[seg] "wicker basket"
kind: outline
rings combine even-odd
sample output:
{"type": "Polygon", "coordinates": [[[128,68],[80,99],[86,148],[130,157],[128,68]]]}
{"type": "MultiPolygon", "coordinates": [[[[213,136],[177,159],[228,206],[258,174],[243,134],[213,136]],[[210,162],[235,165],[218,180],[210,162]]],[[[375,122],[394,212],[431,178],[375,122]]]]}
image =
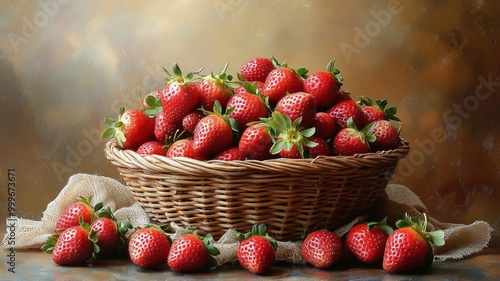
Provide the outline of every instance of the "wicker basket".
{"type": "Polygon", "coordinates": [[[200,161],[187,158],[168,158],[161,156],[143,156],[129,150],[122,150],[114,140],[110,140],[105,147],[106,156],[117,169],[137,200],[154,222],[161,223],[174,222],[179,225],[192,226],[201,234],[210,233],[217,239],[230,229],[246,232],[255,224],[265,224],[270,235],[282,241],[299,239],[305,228],[311,229],[318,227],[333,229],[364,212],[382,192],[393,174],[399,160],[405,157],[409,151],[409,144],[402,146],[395,150],[364,154],[348,157],[331,156],[312,159],[276,159],[261,161],[254,160],[236,161],[200,161]]]}

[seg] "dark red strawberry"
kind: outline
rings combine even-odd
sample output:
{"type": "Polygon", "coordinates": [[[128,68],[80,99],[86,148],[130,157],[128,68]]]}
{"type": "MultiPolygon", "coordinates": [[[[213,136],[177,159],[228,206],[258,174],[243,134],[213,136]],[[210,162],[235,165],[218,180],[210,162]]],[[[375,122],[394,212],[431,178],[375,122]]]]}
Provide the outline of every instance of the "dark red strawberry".
{"type": "Polygon", "coordinates": [[[56,233],[60,234],[67,228],[80,225],[80,217],[83,222],[90,224],[96,217],[96,212],[102,208],[102,203],[97,203],[94,207],[91,203],[92,197],[87,198],[79,197],[77,201],[70,204],[66,207],[58,218],[56,222],[55,229],[56,233]]]}
{"type": "Polygon", "coordinates": [[[370,151],[368,142],[374,142],[375,136],[371,134],[367,134],[371,129],[370,125],[366,127],[361,131],[359,131],[352,121],[351,117],[347,122],[347,128],[343,128],[340,132],[338,132],[334,138],[333,143],[333,150],[336,155],[347,156],[351,156],[355,154],[362,153],[366,153],[370,151]]]}
{"type": "Polygon", "coordinates": [[[300,125],[303,127],[308,128],[312,126],[314,122],[316,111],[316,106],[314,98],[311,94],[303,92],[295,92],[297,93],[288,94],[278,101],[276,105],[275,110],[285,115],[289,116],[293,123],[297,118],[301,117],[301,121],[300,125]]]}
{"type": "Polygon", "coordinates": [[[397,148],[401,141],[399,132],[390,121],[386,120],[380,120],[372,123],[372,127],[369,133],[375,136],[375,140],[369,144],[372,151],[388,150],[397,148]]]}
{"type": "Polygon", "coordinates": [[[249,82],[259,81],[260,82],[265,82],[266,78],[271,71],[276,68],[271,60],[267,58],[259,57],[255,57],[246,62],[241,68],[239,72],[243,79],[249,82]]]}
{"type": "Polygon", "coordinates": [[[213,257],[219,254],[219,250],[211,244],[212,237],[209,233],[205,237],[201,237],[194,233],[187,233],[174,240],[168,256],[168,265],[172,270],[185,273],[198,271],[204,268],[213,268],[217,263],[213,257]]]}
{"type": "Polygon", "coordinates": [[[167,151],[166,148],[165,144],[155,140],[143,143],[136,151],[138,154],[147,155],[160,155],[165,156],[167,151]]]}
{"type": "Polygon", "coordinates": [[[223,108],[225,108],[229,100],[234,93],[233,88],[238,87],[239,83],[235,82],[231,82],[232,76],[227,74],[226,72],[228,64],[226,64],[224,68],[217,74],[212,74],[202,77],[202,78],[198,86],[199,87],[200,105],[206,110],[211,110],[217,100],[223,108]]]}
{"type": "Polygon", "coordinates": [[[94,246],[97,241],[97,233],[91,230],[88,224],[82,221],[82,225],[74,226],[66,229],[58,236],[52,236],[47,239],[47,243],[42,246],[42,250],[52,254],[52,258],[55,263],[59,265],[68,266],[80,265],[93,259],[98,251],[98,247],[94,246]]]}
{"type": "Polygon", "coordinates": [[[427,224],[427,218],[424,213],[424,222],[416,218],[412,218],[407,213],[404,218],[398,221],[396,224],[397,229],[390,234],[387,240],[384,253],[382,266],[384,270],[390,273],[405,273],[417,270],[423,267],[427,267],[431,265],[433,261],[433,251],[431,243],[437,246],[441,246],[445,244],[444,236],[444,232],[441,230],[430,232],[426,232],[427,224]]]}
{"type": "Polygon", "coordinates": [[[315,230],[306,237],[301,247],[301,255],[305,261],[315,267],[322,269],[330,268],[341,260],[343,253],[343,247],[341,239],[333,232],[331,231],[321,229],[319,230],[315,230]]]}
{"type": "Polygon", "coordinates": [[[251,232],[245,234],[237,233],[240,240],[237,250],[237,255],[240,265],[249,271],[255,274],[265,274],[274,264],[276,257],[277,242],[267,234],[265,225],[253,225],[251,232]]]}
{"type": "Polygon", "coordinates": [[[205,115],[202,111],[197,109],[191,112],[184,116],[182,120],[182,126],[185,131],[190,133],[192,135],[197,124],[205,115]]]}
{"type": "Polygon", "coordinates": [[[322,138],[326,140],[327,140],[334,136],[335,130],[335,121],[333,117],[328,114],[324,112],[317,112],[315,115],[313,125],[311,125],[315,128],[315,132],[314,136],[322,138]]]}
{"type": "MultiPolygon", "coordinates": [[[[270,102],[276,103],[288,93],[294,93],[303,91],[303,80],[302,76],[306,76],[307,70],[303,68],[300,68],[296,70],[289,68],[286,64],[280,65],[276,62],[274,63],[279,65],[278,67],[270,72],[267,77],[264,83],[264,88],[262,92],[263,96],[268,97],[270,102]]],[[[276,60],[273,58],[274,62],[276,60]]]]}
{"type": "Polygon", "coordinates": [[[147,269],[157,268],[166,265],[168,258],[169,251],[171,247],[169,238],[162,227],[155,225],[148,225],[143,228],[139,228],[131,235],[128,246],[129,257],[132,262],[139,267],[147,269]]]}
{"type": "Polygon", "coordinates": [[[355,258],[361,262],[366,264],[381,263],[383,258],[386,242],[389,235],[394,230],[386,224],[386,218],[380,222],[371,222],[358,224],[351,228],[346,237],[345,243],[347,251],[355,258]]]}
{"type": "Polygon", "coordinates": [[[309,150],[309,157],[311,158],[315,158],[319,156],[331,156],[333,153],[331,147],[327,142],[325,139],[315,136],[310,136],[309,141],[316,143],[316,145],[308,148],[309,150]]]}
{"type": "Polygon", "coordinates": [[[336,104],[327,111],[328,114],[333,117],[336,123],[336,127],[337,131],[347,127],[347,121],[350,117],[358,129],[359,128],[363,128],[365,124],[364,114],[360,106],[353,100],[346,100],[340,102],[336,104]]]}
{"type": "Polygon", "coordinates": [[[245,160],[245,158],[240,149],[238,148],[240,147],[229,147],[216,155],[212,158],[215,160],[231,161],[238,160],[245,160]]]}
{"type": "Polygon", "coordinates": [[[366,98],[361,97],[358,103],[361,106],[365,105],[362,109],[365,115],[365,123],[368,124],[375,121],[382,120],[392,120],[400,122],[401,120],[397,117],[395,115],[397,111],[397,107],[387,107],[388,102],[387,99],[377,100],[373,100],[368,97],[366,98]]]}
{"type": "Polygon", "coordinates": [[[338,103],[345,100],[352,100],[351,93],[342,89],[339,89],[335,103],[338,103]]]}
{"type": "Polygon", "coordinates": [[[100,217],[95,220],[90,226],[91,229],[98,233],[97,242],[98,247],[99,245],[99,255],[107,255],[111,253],[116,250],[120,241],[120,236],[116,222],[112,219],[107,217],[100,217]]]}
{"type": "Polygon", "coordinates": [[[251,122],[259,121],[261,117],[262,118],[267,117],[268,113],[268,107],[264,99],[260,93],[257,89],[257,84],[252,85],[244,82],[245,87],[247,88],[246,92],[234,94],[229,100],[226,107],[232,109],[229,117],[233,118],[238,124],[238,129],[241,133],[246,129],[247,125],[251,122]]]}
{"type": "Polygon", "coordinates": [[[168,149],[166,155],[166,157],[172,158],[175,157],[186,157],[198,160],[208,160],[208,156],[201,154],[197,151],[194,150],[193,145],[193,140],[191,139],[180,139],[178,140],[173,142],[168,149]]]}
{"type": "Polygon", "coordinates": [[[312,74],[307,77],[304,81],[304,91],[309,93],[314,96],[315,102],[317,106],[322,107],[327,106],[331,106],[335,103],[339,89],[342,84],[343,78],[339,75],[340,71],[334,67],[335,60],[331,60],[327,65],[325,71],[319,71],[312,74]]]}
{"type": "Polygon", "coordinates": [[[125,110],[122,106],[119,111],[119,116],[118,121],[108,117],[105,120],[107,127],[101,134],[101,138],[108,138],[115,137],[119,145],[124,149],[135,150],[143,143],[154,139],[154,134],[155,118],[151,118],[138,109],[125,110]]]}
{"type": "Polygon", "coordinates": [[[247,127],[241,136],[239,142],[239,147],[241,151],[245,158],[257,160],[264,160],[268,159],[275,158],[270,152],[270,150],[273,144],[273,141],[264,123],[257,123],[247,127]]]}
{"type": "Polygon", "coordinates": [[[174,117],[173,112],[168,109],[164,110],[161,110],[155,119],[155,123],[154,132],[155,137],[158,142],[165,143],[166,139],[173,137],[176,132],[182,129],[182,118],[178,120],[174,117]]]}

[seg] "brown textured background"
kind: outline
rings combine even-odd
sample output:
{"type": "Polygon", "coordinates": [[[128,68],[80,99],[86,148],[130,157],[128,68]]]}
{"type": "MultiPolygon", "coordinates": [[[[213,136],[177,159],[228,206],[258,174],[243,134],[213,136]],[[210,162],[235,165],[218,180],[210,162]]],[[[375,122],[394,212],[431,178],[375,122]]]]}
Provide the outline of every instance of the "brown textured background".
{"type": "Polygon", "coordinates": [[[218,71],[228,62],[230,72],[234,74],[245,61],[255,56],[274,56],[294,67],[308,67],[311,72],[322,69],[334,57],[345,79],[344,87],[356,97],[388,98],[390,103],[398,107],[403,124],[403,137],[413,145],[410,154],[400,165],[392,182],[403,183],[419,195],[434,217],[443,221],[461,223],[485,220],[495,228],[499,227],[500,173],[500,125],[498,112],[500,85],[500,1],[336,1],[232,0],[124,1],[26,0],[0,2],[0,170],[0,216],[7,216],[7,169],[15,168],[17,176],[16,212],[18,216],[37,219],[46,206],[66,183],[69,176],[80,172],[119,177],[113,166],[106,161],[103,151],[105,141],[98,138],[105,117],[117,115],[118,106],[137,107],[139,90],[142,94],[161,87],[163,80],[162,66],[169,68],[175,60],[185,72],[201,69],[218,71]]]}

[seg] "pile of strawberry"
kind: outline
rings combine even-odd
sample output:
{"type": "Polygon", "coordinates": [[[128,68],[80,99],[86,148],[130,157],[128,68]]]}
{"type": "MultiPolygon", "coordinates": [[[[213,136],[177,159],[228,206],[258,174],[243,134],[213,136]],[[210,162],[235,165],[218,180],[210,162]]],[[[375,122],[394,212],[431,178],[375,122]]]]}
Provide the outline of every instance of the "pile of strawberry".
{"type": "MultiPolygon", "coordinates": [[[[140,268],[149,269],[159,268],[167,266],[174,271],[187,273],[217,267],[216,257],[220,252],[211,242],[213,237],[209,234],[203,237],[189,230],[172,241],[167,226],[149,225],[133,228],[128,221],[117,221],[109,208],[103,208],[102,204],[90,205],[91,198],[79,200],[67,206],[58,219],[56,225],[56,235],[49,237],[42,249],[51,254],[54,262],[62,266],[80,265],[100,257],[127,257],[140,268]]],[[[317,268],[324,269],[331,268],[345,259],[354,259],[362,263],[381,266],[388,273],[402,273],[415,271],[433,263],[433,253],[431,243],[439,246],[444,244],[444,233],[440,231],[426,232],[427,219],[424,214],[424,221],[406,215],[396,223],[396,230],[387,225],[385,219],[380,222],[361,223],[352,227],[343,240],[333,231],[321,229],[305,235],[301,248],[301,255],[305,262],[317,268]]],[[[275,263],[279,243],[267,234],[265,225],[254,225],[249,233],[238,233],[239,242],[236,251],[239,264],[248,271],[257,274],[266,274],[275,263]]]]}
{"type": "Polygon", "coordinates": [[[227,65],[219,72],[201,76],[200,71],[183,74],[177,63],[173,65],[172,73],[165,69],[166,77],[165,87],[150,93],[145,97],[140,108],[130,109],[120,108],[118,119],[106,118],[107,127],[102,133],[103,138],[115,137],[119,145],[124,149],[133,150],[141,154],[157,154],[169,157],[188,157],[200,160],[242,160],[249,159],[262,160],[280,157],[285,158],[313,158],[320,155],[350,155],[397,148],[402,142],[399,125],[393,123],[401,121],[395,116],[396,107],[387,107],[387,100],[374,100],[362,97],[356,101],[342,88],[343,78],[334,65],[335,60],[329,61],[325,69],[309,74],[306,68],[295,69],[274,59],[255,57],[246,62],[237,74],[238,80],[233,82],[233,76],[226,73],[227,65]]]}

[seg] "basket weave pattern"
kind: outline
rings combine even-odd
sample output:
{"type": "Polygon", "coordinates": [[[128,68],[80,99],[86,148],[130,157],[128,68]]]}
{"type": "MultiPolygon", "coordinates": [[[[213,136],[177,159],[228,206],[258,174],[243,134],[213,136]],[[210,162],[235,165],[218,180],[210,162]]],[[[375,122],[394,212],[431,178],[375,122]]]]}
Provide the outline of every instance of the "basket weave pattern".
{"type": "Polygon", "coordinates": [[[170,158],[154,155],[141,155],[129,150],[122,150],[113,139],[106,144],[105,151],[108,159],[115,166],[136,199],[149,215],[152,221],[159,223],[175,222],[180,225],[191,226],[203,234],[210,233],[217,239],[230,229],[246,232],[255,224],[266,224],[268,232],[274,238],[282,241],[299,239],[305,228],[311,229],[319,227],[330,229],[341,226],[367,209],[382,192],[392,176],[399,160],[405,157],[409,151],[409,144],[404,145],[395,150],[364,154],[348,157],[331,156],[312,159],[274,159],[262,161],[253,160],[237,161],[201,161],[188,158],[170,158]]]}

